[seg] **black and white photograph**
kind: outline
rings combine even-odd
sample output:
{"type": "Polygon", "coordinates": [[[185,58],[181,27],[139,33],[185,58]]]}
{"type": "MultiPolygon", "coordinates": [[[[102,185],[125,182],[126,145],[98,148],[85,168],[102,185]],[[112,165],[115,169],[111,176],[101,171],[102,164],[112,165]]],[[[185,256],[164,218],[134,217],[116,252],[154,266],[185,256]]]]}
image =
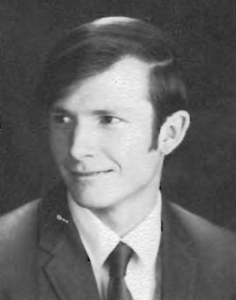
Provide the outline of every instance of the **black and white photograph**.
{"type": "Polygon", "coordinates": [[[0,222],[0,300],[236,300],[236,3],[232,0],[194,0],[190,1],[164,0],[0,0],[0,222]]]}

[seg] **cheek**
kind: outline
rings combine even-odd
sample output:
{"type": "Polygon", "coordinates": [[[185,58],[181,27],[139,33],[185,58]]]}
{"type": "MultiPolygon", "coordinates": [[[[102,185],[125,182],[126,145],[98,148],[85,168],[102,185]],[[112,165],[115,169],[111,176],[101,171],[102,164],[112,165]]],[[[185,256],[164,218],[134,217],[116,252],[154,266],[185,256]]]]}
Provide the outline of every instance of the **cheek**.
{"type": "Polygon", "coordinates": [[[150,151],[150,146],[152,141],[152,137],[151,130],[132,130],[132,134],[128,135],[122,140],[121,145],[123,146],[119,149],[120,155],[120,159],[122,167],[125,171],[127,173],[132,177],[132,180],[144,182],[148,181],[154,176],[160,162],[160,159],[158,151],[150,151]]]}
{"type": "Polygon", "coordinates": [[[67,135],[61,133],[54,130],[52,130],[50,134],[50,140],[51,150],[54,156],[57,161],[62,159],[66,154],[68,151],[69,143],[69,139],[67,135]]]}
{"type": "Polygon", "coordinates": [[[150,146],[150,135],[146,133],[146,134],[137,128],[132,128],[132,130],[128,130],[123,134],[111,140],[110,141],[109,143],[116,154],[116,158],[119,158],[121,165],[123,161],[124,162],[127,163],[132,164],[138,160],[143,159],[147,154],[148,150],[150,146]]]}
{"type": "Polygon", "coordinates": [[[150,131],[148,130],[141,130],[144,128],[137,127],[133,127],[132,130],[130,130],[122,140],[122,143],[124,151],[131,151],[134,153],[141,153],[146,152],[149,147],[151,139],[150,131]]]}

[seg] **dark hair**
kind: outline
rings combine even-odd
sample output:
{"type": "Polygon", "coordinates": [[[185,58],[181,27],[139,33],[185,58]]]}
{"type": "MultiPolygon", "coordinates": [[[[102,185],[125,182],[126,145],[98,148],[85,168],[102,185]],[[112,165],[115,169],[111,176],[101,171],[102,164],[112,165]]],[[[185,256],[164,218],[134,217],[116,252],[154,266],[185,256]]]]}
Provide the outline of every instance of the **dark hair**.
{"type": "Polygon", "coordinates": [[[125,56],[132,56],[137,58],[150,64],[150,100],[154,108],[155,118],[153,123],[154,129],[154,140],[167,116],[178,110],[185,109],[187,99],[185,86],[183,82],[171,42],[159,29],[145,22],[135,19],[119,17],[111,17],[98,20],[94,22],[83,25],[69,32],[54,48],[48,56],[42,78],[36,90],[37,97],[44,105],[48,109],[56,101],[67,94],[70,87],[94,75],[98,74],[107,69],[125,56]]]}

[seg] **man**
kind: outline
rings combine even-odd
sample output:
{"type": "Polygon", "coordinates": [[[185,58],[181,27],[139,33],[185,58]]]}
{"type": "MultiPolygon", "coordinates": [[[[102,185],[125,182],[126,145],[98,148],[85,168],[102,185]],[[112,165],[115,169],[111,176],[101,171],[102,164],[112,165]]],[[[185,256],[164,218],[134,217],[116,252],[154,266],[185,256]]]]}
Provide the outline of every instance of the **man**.
{"type": "Polygon", "coordinates": [[[32,202],[3,217],[0,222],[0,299],[23,300],[45,299],[82,300],[94,299],[115,300],[150,300],[154,299],[177,300],[215,300],[232,299],[236,292],[235,277],[236,242],[234,236],[225,230],[221,229],[167,201],[160,191],[161,173],[165,156],[172,152],[182,141],[189,126],[190,118],[186,108],[186,91],[177,62],[169,42],[159,30],[139,20],[121,17],[102,18],[82,26],[69,33],[54,49],[47,60],[45,71],[37,92],[38,97],[50,115],[50,140],[52,151],[63,181],[43,199],[32,202]]]}

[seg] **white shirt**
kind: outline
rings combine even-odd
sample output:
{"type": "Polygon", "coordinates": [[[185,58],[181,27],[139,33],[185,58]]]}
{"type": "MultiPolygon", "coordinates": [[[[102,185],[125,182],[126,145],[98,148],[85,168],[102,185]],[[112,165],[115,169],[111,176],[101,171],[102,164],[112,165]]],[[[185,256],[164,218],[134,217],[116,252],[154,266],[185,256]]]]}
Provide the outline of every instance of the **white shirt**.
{"type": "Polygon", "coordinates": [[[151,213],[135,228],[126,235],[121,238],[109,228],[97,217],[88,209],[78,206],[69,195],[69,206],[73,220],[78,230],[87,253],[90,259],[97,284],[102,299],[106,299],[109,277],[108,270],[104,263],[109,255],[114,249],[120,241],[121,241],[129,245],[133,250],[135,254],[131,258],[127,268],[125,280],[134,300],[152,300],[154,295],[156,284],[156,260],[160,244],[161,230],[161,194],[159,193],[157,203],[151,213]]]}

